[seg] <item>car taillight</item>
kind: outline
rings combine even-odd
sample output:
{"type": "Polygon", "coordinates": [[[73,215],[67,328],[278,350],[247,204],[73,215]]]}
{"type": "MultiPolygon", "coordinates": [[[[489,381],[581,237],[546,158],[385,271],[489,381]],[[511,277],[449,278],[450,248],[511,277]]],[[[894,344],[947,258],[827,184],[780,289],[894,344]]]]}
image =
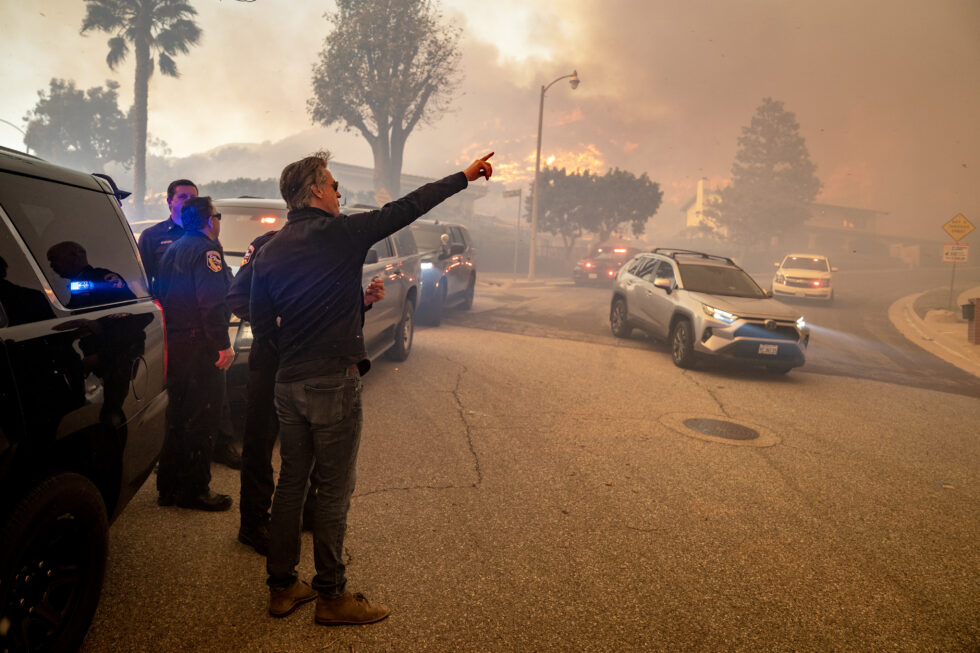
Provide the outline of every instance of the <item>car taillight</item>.
{"type": "Polygon", "coordinates": [[[160,325],[163,329],[163,379],[165,383],[167,379],[167,318],[163,313],[163,304],[161,304],[159,299],[154,299],[153,302],[160,310],[160,325]]]}
{"type": "Polygon", "coordinates": [[[616,275],[616,270],[612,269],[611,269],[607,272],[609,277],[615,277],[616,275]]]}
{"type": "Polygon", "coordinates": [[[584,267],[588,268],[592,268],[593,267],[593,263],[591,261],[587,261],[584,263],[584,267]]]}
{"type": "Polygon", "coordinates": [[[616,253],[624,254],[628,251],[624,248],[614,248],[613,252],[616,253]]]}
{"type": "Polygon", "coordinates": [[[272,216],[265,216],[260,218],[259,222],[262,224],[272,225],[277,222],[277,218],[272,216]]]}

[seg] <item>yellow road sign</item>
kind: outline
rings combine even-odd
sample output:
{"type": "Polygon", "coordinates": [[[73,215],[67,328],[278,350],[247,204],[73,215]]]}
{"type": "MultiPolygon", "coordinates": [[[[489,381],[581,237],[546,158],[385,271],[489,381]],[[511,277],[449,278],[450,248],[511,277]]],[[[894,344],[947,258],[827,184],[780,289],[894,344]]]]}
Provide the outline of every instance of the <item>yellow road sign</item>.
{"type": "Polygon", "coordinates": [[[975,229],[974,225],[962,214],[957,214],[942,227],[954,240],[958,241],[960,240],[975,229]]]}

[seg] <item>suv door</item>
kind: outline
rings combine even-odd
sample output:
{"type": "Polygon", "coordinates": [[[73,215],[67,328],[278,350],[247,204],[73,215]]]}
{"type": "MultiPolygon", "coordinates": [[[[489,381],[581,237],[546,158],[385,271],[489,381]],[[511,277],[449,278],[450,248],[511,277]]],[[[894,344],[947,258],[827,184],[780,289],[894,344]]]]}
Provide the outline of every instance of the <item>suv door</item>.
{"type": "Polygon", "coordinates": [[[464,228],[452,225],[449,229],[450,241],[450,250],[463,250],[451,256],[447,264],[446,274],[448,283],[447,294],[451,297],[456,297],[465,291],[468,286],[472,267],[470,243],[464,228]]]}
{"type": "Polygon", "coordinates": [[[668,337],[668,332],[675,303],[674,299],[676,291],[676,278],[672,263],[667,260],[661,260],[647,277],[646,284],[647,299],[644,304],[644,308],[648,321],[652,324],[655,331],[654,335],[664,338],[668,337]],[[668,279],[673,286],[670,291],[654,286],[655,279],[668,279]]]}

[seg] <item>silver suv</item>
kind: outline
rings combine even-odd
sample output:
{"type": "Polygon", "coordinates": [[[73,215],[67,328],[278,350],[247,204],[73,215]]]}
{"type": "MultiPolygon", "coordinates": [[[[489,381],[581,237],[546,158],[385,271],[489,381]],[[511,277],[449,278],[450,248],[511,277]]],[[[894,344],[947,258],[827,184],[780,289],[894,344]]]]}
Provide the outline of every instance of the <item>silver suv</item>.
{"type": "Polygon", "coordinates": [[[670,342],[673,361],[678,367],[691,368],[700,357],[721,356],[744,360],[782,374],[804,364],[809,335],[804,319],[773,299],[743,270],[728,258],[680,249],[660,248],[637,255],[621,269],[616,278],[610,309],[610,322],[613,335],[628,338],[636,327],[653,336],[670,342]]]}

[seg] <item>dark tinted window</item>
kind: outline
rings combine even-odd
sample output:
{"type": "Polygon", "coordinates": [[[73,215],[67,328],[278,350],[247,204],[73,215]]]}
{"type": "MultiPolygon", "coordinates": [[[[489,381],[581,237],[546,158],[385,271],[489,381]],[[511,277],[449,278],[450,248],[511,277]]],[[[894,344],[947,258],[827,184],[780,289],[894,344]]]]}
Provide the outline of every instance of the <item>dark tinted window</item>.
{"type": "Polygon", "coordinates": [[[691,264],[679,264],[679,271],[683,282],[683,286],[686,290],[711,294],[758,298],[766,297],[765,293],[749,275],[739,268],[715,265],[691,264]]]}
{"type": "Polygon", "coordinates": [[[371,249],[377,251],[379,259],[389,258],[393,256],[393,253],[391,247],[387,238],[384,238],[373,245],[371,249]]]}
{"type": "Polygon", "coordinates": [[[117,213],[114,198],[103,193],[31,178],[0,173],[0,193],[3,208],[26,244],[60,303],[70,308],[78,308],[124,301],[148,294],[130,233],[117,213]]]}
{"type": "Polygon", "coordinates": [[[393,237],[395,241],[397,251],[399,256],[409,256],[418,252],[418,248],[414,237],[410,227],[406,227],[395,233],[393,237]]]}
{"type": "Polygon", "coordinates": [[[675,275],[671,263],[667,261],[661,261],[657,267],[654,274],[654,278],[663,278],[671,280],[673,282],[675,279],[675,275]]]}
{"type": "Polygon", "coordinates": [[[450,230],[451,244],[459,244],[466,245],[467,241],[463,234],[463,230],[458,227],[451,227],[450,230]]]}
{"type": "Polygon", "coordinates": [[[5,320],[0,315],[0,325],[13,326],[53,318],[54,314],[35,272],[12,235],[8,233],[6,225],[0,223],[0,305],[3,309],[5,320]]]}

